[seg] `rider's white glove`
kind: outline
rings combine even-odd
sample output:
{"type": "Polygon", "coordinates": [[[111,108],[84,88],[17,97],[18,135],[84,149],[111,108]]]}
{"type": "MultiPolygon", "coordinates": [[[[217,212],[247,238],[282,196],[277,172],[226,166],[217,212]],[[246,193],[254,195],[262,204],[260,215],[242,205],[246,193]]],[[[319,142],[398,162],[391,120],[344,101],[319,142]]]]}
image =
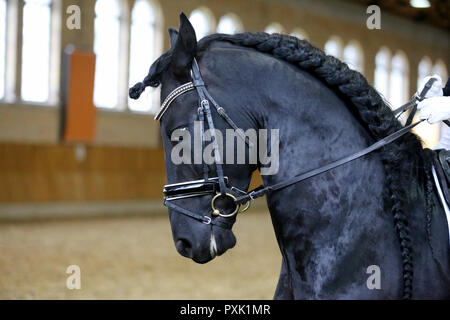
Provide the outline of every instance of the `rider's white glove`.
{"type": "Polygon", "coordinates": [[[431,78],[435,78],[436,80],[432,85],[432,86],[428,91],[425,96],[425,98],[427,98],[443,96],[443,92],[442,88],[443,86],[441,77],[438,75],[434,75],[432,76],[428,76],[424,78],[422,82],[420,87],[415,95],[419,95],[422,91],[423,90],[425,85],[431,78]]]}
{"type": "Polygon", "coordinates": [[[442,79],[439,75],[427,76],[429,77],[424,78],[420,87],[416,94],[416,95],[420,95],[425,85],[431,78],[435,78],[436,80],[426,94],[424,100],[418,103],[419,117],[421,119],[427,119],[429,123],[433,123],[441,121],[450,118],[450,101],[447,97],[443,97],[442,83],[442,79]]]}
{"type": "Polygon", "coordinates": [[[450,118],[450,97],[442,96],[439,96],[425,99],[418,104],[418,109],[420,110],[419,115],[420,120],[425,119],[430,123],[435,123],[441,121],[446,120],[450,118]]]}

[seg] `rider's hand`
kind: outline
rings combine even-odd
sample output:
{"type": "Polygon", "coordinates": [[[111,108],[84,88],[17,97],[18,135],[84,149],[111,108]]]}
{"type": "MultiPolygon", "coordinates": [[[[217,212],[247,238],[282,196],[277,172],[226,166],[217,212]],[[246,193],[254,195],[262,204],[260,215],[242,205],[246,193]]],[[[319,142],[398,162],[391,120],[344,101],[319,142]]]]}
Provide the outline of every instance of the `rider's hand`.
{"type": "Polygon", "coordinates": [[[425,98],[438,97],[443,96],[442,84],[442,80],[440,76],[438,75],[432,75],[434,76],[429,76],[424,78],[422,82],[420,87],[417,92],[416,95],[420,95],[420,94],[424,88],[425,84],[430,80],[428,79],[435,78],[436,80],[433,84],[431,88],[428,91],[425,96],[425,98]]]}
{"type": "Polygon", "coordinates": [[[436,97],[428,98],[418,103],[419,115],[420,120],[425,119],[430,123],[435,123],[441,121],[446,120],[450,118],[450,97],[442,96],[438,96],[436,97]]]}

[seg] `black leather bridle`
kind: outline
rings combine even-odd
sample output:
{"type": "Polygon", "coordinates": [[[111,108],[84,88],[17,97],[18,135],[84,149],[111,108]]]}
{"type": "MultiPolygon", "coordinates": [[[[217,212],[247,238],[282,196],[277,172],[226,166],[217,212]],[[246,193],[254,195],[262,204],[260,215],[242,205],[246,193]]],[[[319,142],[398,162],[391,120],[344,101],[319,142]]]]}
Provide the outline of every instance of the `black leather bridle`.
{"type": "Polygon", "coordinates": [[[223,108],[218,105],[209,93],[206,88],[197,63],[194,58],[192,65],[191,73],[192,81],[181,86],[172,91],[167,97],[162,104],[159,112],[155,117],[156,121],[160,119],[174,100],[184,93],[195,89],[197,92],[199,104],[197,111],[200,127],[200,135],[202,139],[202,151],[204,148],[204,125],[207,124],[210,130],[216,169],[217,177],[210,178],[208,165],[203,161],[203,180],[198,180],[166,185],[163,190],[164,196],[164,204],[178,212],[204,223],[215,225],[225,228],[231,228],[232,222],[221,219],[211,219],[215,217],[230,218],[234,216],[239,212],[244,212],[251,206],[249,201],[238,203],[235,192],[245,196],[246,192],[230,185],[228,177],[224,176],[221,158],[218,145],[215,134],[215,127],[212,115],[210,104],[211,103],[216,111],[237,133],[248,145],[253,145],[238,128],[223,108]],[[175,204],[173,201],[193,197],[203,196],[206,195],[214,195],[211,201],[212,215],[200,215],[175,204]],[[217,204],[219,201],[222,205],[233,209],[227,211],[221,210],[217,204]]]}
{"type": "Polygon", "coordinates": [[[232,223],[226,219],[214,219],[215,217],[230,218],[234,216],[239,212],[243,212],[249,208],[251,201],[268,193],[282,189],[330,170],[368,154],[398,139],[424,120],[411,123],[417,108],[417,102],[423,100],[427,92],[432,86],[435,79],[431,77],[420,94],[414,96],[411,101],[395,110],[393,114],[399,116],[408,109],[413,108],[403,128],[382,139],[362,150],[318,168],[314,169],[272,185],[266,186],[262,185],[248,192],[233,187],[228,179],[224,174],[218,145],[216,139],[210,104],[211,103],[216,111],[239,135],[249,145],[253,144],[242,133],[227,114],[224,108],[220,107],[207,90],[197,63],[194,58],[191,71],[192,82],[186,83],[175,89],[166,97],[155,119],[159,121],[174,100],[184,93],[196,89],[198,97],[199,105],[197,112],[201,127],[202,151],[204,147],[203,134],[205,122],[211,131],[217,177],[210,178],[208,174],[209,170],[207,164],[203,162],[203,179],[173,184],[165,185],[163,190],[164,194],[164,204],[178,212],[206,224],[216,225],[223,228],[231,229],[232,223]],[[212,210],[211,215],[200,215],[175,204],[174,201],[192,197],[204,196],[205,195],[212,195],[211,206],[212,210]],[[230,205],[233,209],[227,212],[222,212],[218,207],[217,202],[230,205]]]}

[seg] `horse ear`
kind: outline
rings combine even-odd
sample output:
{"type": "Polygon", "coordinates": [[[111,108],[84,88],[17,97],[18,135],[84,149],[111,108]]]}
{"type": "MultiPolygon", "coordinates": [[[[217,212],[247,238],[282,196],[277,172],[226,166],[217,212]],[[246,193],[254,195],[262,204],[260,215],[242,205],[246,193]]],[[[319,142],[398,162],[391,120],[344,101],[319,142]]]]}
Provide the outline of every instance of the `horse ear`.
{"type": "Polygon", "coordinates": [[[168,29],[170,40],[171,49],[172,47],[173,49],[175,45],[178,38],[178,30],[171,28],[168,29]]]}
{"type": "Polygon", "coordinates": [[[183,12],[180,15],[180,26],[177,38],[172,49],[172,56],[170,65],[170,69],[174,74],[179,75],[189,72],[190,67],[196,53],[197,45],[196,35],[193,27],[188,19],[183,12]]]}

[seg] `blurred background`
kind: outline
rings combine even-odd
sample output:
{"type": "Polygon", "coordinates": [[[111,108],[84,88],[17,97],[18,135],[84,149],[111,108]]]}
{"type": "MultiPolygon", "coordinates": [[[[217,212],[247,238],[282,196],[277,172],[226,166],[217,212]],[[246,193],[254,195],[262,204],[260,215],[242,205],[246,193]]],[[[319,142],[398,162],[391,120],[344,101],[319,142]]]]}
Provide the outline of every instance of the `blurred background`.
{"type": "MultiPolygon", "coordinates": [[[[397,107],[409,100],[426,75],[439,74],[446,83],[450,62],[450,3],[445,0],[396,0],[376,1],[354,0],[182,0],[0,0],[0,299],[51,299],[183,299],[271,299],[275,290],[281,259],[264,200],[239,217],[235,229],[238,246],[207,265],[198,265],[178,255],[172,242],[167,210],[162,206],[162,187],[165,183],[165,169],[158,124],[152,116],[159,107],[159,91],[148,88],[139,101],[130,101],[127,95],[129,87],[144,78],[152,62],[169,47],[167,27],[178,27],[180,11],[186,12],[195,28],[198,38],[217,32],[263,31],[291,34],[303,39],[346,62],[365,76],[393,106],[397,107]],[[81,290],[69,290],[66,286],[68,265],[78,265],[81,270],[81,290]],[[369,29],[365,23],[371,14],[365,11],[373,3],[381,8],[381,29],[369,29]]],[[[430,125],[423,123],[416,130],[426,147],[433,147],[446,127],[439,124],[430,125]]]]}

